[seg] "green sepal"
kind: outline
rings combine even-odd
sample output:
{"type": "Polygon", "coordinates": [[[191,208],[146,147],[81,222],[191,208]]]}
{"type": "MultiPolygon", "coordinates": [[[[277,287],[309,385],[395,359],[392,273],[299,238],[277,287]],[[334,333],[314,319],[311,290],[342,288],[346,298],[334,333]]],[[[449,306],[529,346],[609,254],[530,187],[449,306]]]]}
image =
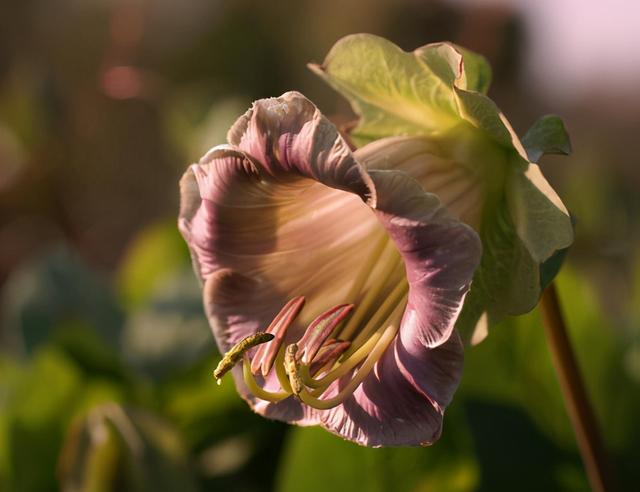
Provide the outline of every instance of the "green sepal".
{"type": "Polygon", "coordinates": [[[464,64],[464,71],[466,75],[467,83],[467,90],[475,91],[484,94],[488,92],[492,79],[492,69],[485,57],[460,46],[454,45],[456,50],[461,53],[464,64]]]}
{"type": "Polygon", "coordinates": [[[540,265],[540,284],[541,290],[544,290],[553,280],[559,272],[570,248],[565,248],[555,253],[547,260],[540,265]]]}
{"type": "Polygon", "coordinates": [[[572,151],[570,139],[563,122],[561,118],[555,115],[547,115],[538,119],[527,132],[522,139],[522,143],[531,162],[538,162],[541,157],[545,154],[554,154],[569,155],[572,151]]]}

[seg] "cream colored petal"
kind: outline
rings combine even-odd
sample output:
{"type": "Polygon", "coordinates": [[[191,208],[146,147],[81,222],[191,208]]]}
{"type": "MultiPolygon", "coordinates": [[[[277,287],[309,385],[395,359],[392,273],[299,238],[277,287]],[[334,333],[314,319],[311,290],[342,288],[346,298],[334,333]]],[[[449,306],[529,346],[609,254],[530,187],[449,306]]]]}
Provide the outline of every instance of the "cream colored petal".
{"type": "Polygon", "coordinates": [[[195,176],[204,197],[199,208],[190,220],[185,219],[182,229],[187,236],[201,275],[204,279],[219,269],[229,269],[256,282],[256,303],[268,303],[276,311],[290,298],[299,295],[307,297],[307,304],[299,318],[298,326],[307,323],[330,306],[350,301],[347,296],[353,281],[376,246],[376,240],[385,234],[372,211],[358,195],[330,188],[318,182],[294,174],[276,178],[267,173],[253,174],[255,170],[236,160],[236,155],[225,150],[222,154],[210,156],[209,162],[194,166],[189,174],[195,176]],[[275,295],[280,301],[274,302],[275,295]]]}
{"type": "Polygon", "coordinates": [[[483,181],[479,175],[479,169],[473,169],[467,165],[443,156],[443,149],[432,140],[420,137],[390,137],[373,142],[357,150],[354,155],[364,166],[371,170],[397,170],[405,172],[418,181],[425,191],[436,195],[453,216],[479,230],[485,198],[485,189],[483,181]]]}

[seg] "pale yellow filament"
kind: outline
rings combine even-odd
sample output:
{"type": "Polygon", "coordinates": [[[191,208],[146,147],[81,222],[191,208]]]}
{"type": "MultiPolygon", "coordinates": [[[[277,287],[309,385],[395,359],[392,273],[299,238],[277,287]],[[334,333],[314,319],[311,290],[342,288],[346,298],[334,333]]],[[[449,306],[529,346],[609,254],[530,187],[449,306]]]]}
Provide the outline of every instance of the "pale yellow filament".
{"type": "Polygon", "coordinates": [[[350,357],[342,362],[321,378],[317,380],[311,377],[308,370],[308,366],[301,366],[301,378],[305,385],[310,388],[316,388],[320,390],[312,393],[315,397],[323,392],[332,382],[346,374],[354,368],[374,350],[379,340],[386,332],[386,327],[390,325],[398,325],[405,305],[402,303],[397,305],[393,311],[388,316],[384,323],[357,349],[352,353],[350,357]]]}
{"type": "Polygon", "coordinates": [[[290,396],[290,393],[282,392],[272,392],[265,390],[258,385],[251,371],[250,362],[247,356],[245,354],[243,365],[243,375],[245,384],[253,395],[261,399],[275,403],[284,399],[290,396]]]}
{"type": "Polygon", "coordinates": [[[305,386],[312,388],[317,388],[321,389],[320,394],[325,390],[328,385],[336,379],[344,375],[358,365],[368,354],[379,338],[379,333],[374,333],[368,341],[348,359],[338,365],[321,378],[316,380],[309,374],[309,366],[305,365],[301,366],[300,371],[300,376],[305,386]]]}
{"type": "Polygon", "coordinates": [[[375,344],[375,345],[356,374],[340,392],[334,397],[326,399],[319,399],[314,397],[305,389],[297,396],[306,404],[314,408],[324,410],[332,408],[339,405],[353,393],[368,375],[396,335],[398,330],[399,321],[397,320],[385,328],[375,344]]]}
{"type": "Polygon", "coordinates": [[[400,257],[393,243],[389,242],[381,260],[385,262],[381,271],[375,274],[375,279],[366,293],[364,299],[358,303],[355,311],[339,335],[341,339],[348,340],[360,325],[373,304],[379,297],[381,293],[387,285],[386,281],[392,274],[400,262],[400,257]]]}
{"type": "Polygon", "coordinates": [[[362,290],[377,262],[384,251],[390,238],[384,231],[381,237],[376,244],[364,264],[363,264],[347,294],[346,299],[350,302],[354,303],[357,301],[357,297],[362,290]]]}
{"type": "Polygon", "coordinates": [[[343,360],[349,357],[368,339],[371,334],[382,322],[389,313],[397,304],[406,305],[406,294],[408,289],[408,285],[404,280],[397,284],[389,295],[377,310],[373,316],[355,338],[347,351],[342,355],[341,359],[343,360]]]}

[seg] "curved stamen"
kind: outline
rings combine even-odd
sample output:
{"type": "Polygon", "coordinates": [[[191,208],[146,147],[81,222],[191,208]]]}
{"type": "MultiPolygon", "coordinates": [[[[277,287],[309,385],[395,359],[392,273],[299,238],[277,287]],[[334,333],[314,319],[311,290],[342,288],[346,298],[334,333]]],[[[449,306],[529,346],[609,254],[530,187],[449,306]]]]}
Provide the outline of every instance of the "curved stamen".
{"type": "Polygon", "coordinates": [[[289,380],[290,386],[294,395],[298,396],[303,389],[303,384],[300,378],[299,372],[300,368],[296,355],[298,350],[298,344],[291,344],[286,347],[284,354],[284,368],[289,380]]]}
{"type": "Polygon", "coordinates": [[[399,304],[395,308],[389,315],[383,324],[372,334],[368,340],[352,353],[350,357],[346,359],[333,369],[326,374],[321,378],[316,380],[310,376],[308,366],[302,366],[300,372],[301,379],[306,386],[310,388],[315,388],[318,390],[313,392],[313,396],[318,396],[323,393],[330,384],[337,379],[343,376],[356,367],[360,362],[369,356],[376,346],[379,340],[385,332],[387,326],[391,324],[398,325],[404,309],[404,304],[399,304]]]}
{"type": "Polygon", "coordinates": [[[305,365],[301,366],[300,371],[300,377],[306,387],[320,390],[314,392],[314,395],[321,395],[329,385],[335,380],[341,377],[353,369],[364,360],[378,339],[378,335],[374,334],[371,338],[356,351],[346,360],[342,362],[320,378],[316,379],[311,376],[309,366],[305,365]]]}
{"type": "Polygon", "coordinates": [[[247,356],[245,354],[243,365],[243,375],[244,381],[250,392],[255,396],[261,399],[272,402],[278,402],[290,396],[292,393],[282,392],[272,392],[265,390],[259,386],[251,370],[250,362],[247,356]]]}
{"type": "MultiPolygon", "coordinates": [[[[389,277],[393,272],[400,258],[395,248],[391,250],[389,240],[381,242],[383,256],[386,260],[370,281],[371,285],[364,296],[362,304],[342,332],[351,337],[359,328],[359,332],[353,341],[330,339],[332,334],[353,308],[353,304],[340,304],[322,313],[313,320],[300,340],[285,347],[283,343],[288,330],[304,305],[304,297],[296,297],[287,302],[268,327],[267,332],[259,332],[244,339],[233,347],[224,357],[213,374],[218,380],[243,358],[243,378],[248,389],[257,398],[272,402],[280,402],[293,394],[306,404],[318,409],[328,409],[340,404],[353,393],[379,360],[398,330],[406,302],[407,283],[403,280],[398,281],[386,298],[372,313],[372,307],[393,279],[389,277]],[[321,398],[334,383],[347,375],[353,376],[334,397],[321,398]],[[272,368],[280,387],[277,391],[264,389],[263,385],[272,368]],[[251,359],[247,352],[256,345],[260,345],[251,359]],[[265,381],[258,383],[255,376],[259,369],[265,381]],[[366,316],[369,320],[362,328],[361,324],[366,316]],[[375,278],[387,280],[382,282],[375,282],[375,278]]],[[[379,244],[374,250],[381,249],[379,244]]]]}
{"type": "Polygon", "coordinates": [[[399,327],[399,322],[397,321],[386,326],[373,348],[356,374],[336,396],[326,399],[319,399],[314,397],[305,389],[297,396],[306,404],[317,409],[324,410],[332,408],[339,405],[347,399],[358,387],[373,368],[396,335],[399,327]]]}
{"type": "Polygon", "coordinates": [[[288,376],[285,369],[284,363],[285,347],[281,345],[278,352],[274,365],[276,373],[277,378],[280,384],[282,389],[287,393],[292,394],[293,390],[290,385],[288,376]]]}

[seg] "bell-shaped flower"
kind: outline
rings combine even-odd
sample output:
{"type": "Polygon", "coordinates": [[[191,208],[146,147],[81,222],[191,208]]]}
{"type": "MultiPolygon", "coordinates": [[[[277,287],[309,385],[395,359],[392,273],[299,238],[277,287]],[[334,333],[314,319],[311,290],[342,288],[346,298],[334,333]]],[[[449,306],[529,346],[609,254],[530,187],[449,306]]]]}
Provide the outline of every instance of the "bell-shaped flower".
{"type": "Polygon", "coordinates": [[[486,95],[491,77],[491,70],[483,57],[448,43],[429,44],[409,54],[387,40],[372,35],[360,34],[343,38],[330,51],[323,64],[309,66],[350,101],[360,121],[349,135],[357,145],[367,145],[357,151],[360,161],[368,169],[402,170],[416,179],[425,191],[436,194],[451,214],[474,228],[482,238],[483,255],[457,326],[465,341],[478,342],[486,335],[488,327],[506,315],[518,315],[533,309],[538,301],[542,290],[555,274],[563,252],[573,241],[573,230],[567,209],[541,173],[536,161],[544,153],[569,153],[570,145],[561,120],[552,116],[543,118],[530,130],[521,142],[504,116],[486,95]]]}
{"type": "Polygon", "coordinates": [[[461,378],[464,348],[454,327],[481,256],[480,240],[474,230],[452,216],[434,194],[426,193],[417,181],[401,170],[368,171],[329,121],[302,95],[291,91],[278,98],[260,100],[230,128],[227,145],[216,146],[186,172],[181,181],[181,206],[179,227],[190,248],[196,273],[202,282],[205,309],[219,348],[226,355],[214,373],[218,379],[231,370],[240,394],[256,412],[268,417],[302,425],[319,425],[344,438],[367,446],[428,445],[440,436],[443,414],[461,378]]]}

